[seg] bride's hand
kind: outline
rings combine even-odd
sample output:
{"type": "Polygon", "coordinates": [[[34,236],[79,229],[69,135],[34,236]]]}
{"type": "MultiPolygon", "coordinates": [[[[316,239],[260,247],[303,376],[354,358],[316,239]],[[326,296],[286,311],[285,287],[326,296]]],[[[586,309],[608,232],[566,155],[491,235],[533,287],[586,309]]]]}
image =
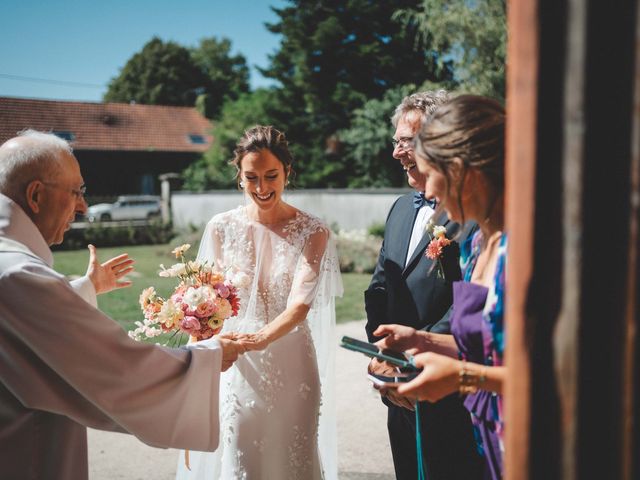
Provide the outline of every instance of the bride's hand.
{"type": "Polygon", "coordinates": [[[247,351],[254,350],[263,350],[269,343],[266,335],[260,332],[254,333],[238,334],[237,340],[247,351]]]}

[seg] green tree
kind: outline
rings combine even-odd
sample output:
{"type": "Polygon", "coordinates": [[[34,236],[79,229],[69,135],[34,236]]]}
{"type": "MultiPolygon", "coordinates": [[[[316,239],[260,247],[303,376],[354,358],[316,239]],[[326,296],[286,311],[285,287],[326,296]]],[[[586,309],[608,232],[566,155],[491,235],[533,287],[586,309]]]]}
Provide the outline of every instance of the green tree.
{"type": "Polygon", "coordinates": [[[185,189],[200,191],[212,188],[227,188],[235,186],[236,182],[235,178],[236,172],[234,167],[229,165],[229,161],[233,159],[233,153],[236,144],[245,130],[256,124],[272,124],[268,112],[269,106],[274,100],[274,91],[269,89],[259,89],[254,92],[241,94],[237,100],[225,102],[218,121],[214,123],[212,134],[214,138],[213,145],[202,157],[183,172],[184,184],[185,189]]]}
{"type": "Polygon", "coordinates": [[[112,79],[104,97],[104,101],[127,102],[134,101],[138,103],[189,106],[193,106],[197,103],[198,109],[209,118],[214,118],[219,114],[225,101],[237,99],[239,95],[249,91],[249,72],[244,55],[231,55],[231,43],[227,38],[218,39],[214,37],[202,39],[197,47],[189,49],[172,42],[165,42],[155,37],[128,61],[118,76],[112,79]]]}
{"type": "Polygon", "coordinates": [[[155,36],[143,48],[139,53],[134,54],[122,69],[119,75],[109,82],[108,89],[104,96],[104,101],[113,102],[134,102],[144,104],[155,104],[185,106],[193,106],[197,95],[206,91],[209,80],[191,58],[189,50],[173,42],[164,42],[155,36]]]}
{"type": "Polygon", "coordinates": [[[502,100],[505,96],[505,67],[507,34],[506,21],[506,0],[423,0],[418,8],[406,8],[399,11],[394,15],[414,35],[416,47],[421,50],[431,51],[433,47],[444,54],[437,61],[450,60],[453,64],[456,79],[461,91],[486,95],[502,100]]]}
{"type": "Polygon", "coordinates": [[[364,105],[353,112],[350,127],[340,132],[340,137],[344,143],[345,161],[353,166],[354,174],[347,186],[356,188],[367,187],[406,187],[406,176],[399,164],[392,156],[393,150],[391,142],[394,132],[394,128],[391,123],[391,118],[396,108],[405,96],[421,91],[443,89],[442,84],[434,84],[430,82],[426,82],[417,87],[412,84],[400,86],[387,91],[381,99],[374,99],[367,101],[364,105]]]}
{"type": "Polygon", "coordinates": [[[278,81],[281,87],[276,92],[277,99],[270,113],[276,124],[287,132],[288,136],[296,142],[291,149],[299,160],[299,184],[303,186],[347,186],[355,173],[353,165],[345,161],[342,141],[337,132],[348,127],[352,113],[370,99],[380,99],[389,89],[410,83],[420,84],[426,80],[441,82],[452,79],[447,62],[438,62],[437,52],[426,49],[414,50],[414,39],[400,23],[390,19],[397,9],[417,8],[420,0],[398,0],[379,2],[364,0],[331,0],[320,2],[309,0],[290,0],[290,6],[273,10],[280,18],[278,23],[267,25],[271,32],[282,35],[281,49],[272,56],[269,68],[263,70],[263,74],[278,81]]]}
{"type": "Polygon", "coordinates": [[[414,85],[407,85],[394,88],[386,92],[382,99],[374,99],[367,101],[364,105],[353,112],[350,128],[341,131],[340,136],[345,146],[345,161],[353,166],[354,174],[349,184],[350,187],[398,187],[405,186],[406,182],[404,174],[397,161],[393,159],[391,141],[394,131],[390,119],[396,107],[405,96],[418,91],[414,85]]]}
{"type": "Polygon", "coordinates": [[[208,78],[208,82],[205,100],[206,116],[210,118],[217,116],[221,110],[224,103],[228,100],[236,100],[241,94],[249,91],[249,69],[244,56],[240,54],[231,55],[231,40],[224,38],[218,39],[214,37],[202,39],[198,47],[191,49],[191,56],[195,64],[208,78]]]}

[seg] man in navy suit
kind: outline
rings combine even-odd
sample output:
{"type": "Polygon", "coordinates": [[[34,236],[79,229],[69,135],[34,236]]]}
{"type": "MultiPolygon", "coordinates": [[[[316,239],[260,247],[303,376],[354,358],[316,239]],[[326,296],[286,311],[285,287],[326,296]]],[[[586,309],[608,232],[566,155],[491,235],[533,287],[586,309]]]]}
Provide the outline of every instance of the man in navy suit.
{"type": "MultiPolygon", "coordinates": [[[[416,169],[413,145],[413,140],[423,121],[448,99],[447,93],[443,90],[436,92],[421,92],[405,97],[394,113],[392,121],[395,128],[393,157],[400,162],[407,175],[407,181],[415,191],[399,198],[391,208],[386,222],[384,239],[375,271],[365,295],[367,318],[366,331],[370,341],[380,340],[372,335],[379,325],[392,323],[401,324],[438,333],[450,333],[447,313],[452,303],[452,282],[461,279],[458,244],[454,242],[444,250],[440,263],[435,265],[424,254],[430,238],[425,229],[428,222],[444,226],[450,239],[458,235],[459,225],[449,221],[444,212],[433,219],[435,204],[422,195],[425,179],[416,169]]],[[[419,408],[425,473],[429,480],[479,479],[482,470],[481,458],[477,455],[469,414],[456,394],[433,404],[421,401],[419,408]]],[[[383,400],[388,407],[388,428],[396,476],[399,480],[412,480],[417,478],[417,467],[415,414],[405,400],[395,397],[389,390],[383,400]]]]}

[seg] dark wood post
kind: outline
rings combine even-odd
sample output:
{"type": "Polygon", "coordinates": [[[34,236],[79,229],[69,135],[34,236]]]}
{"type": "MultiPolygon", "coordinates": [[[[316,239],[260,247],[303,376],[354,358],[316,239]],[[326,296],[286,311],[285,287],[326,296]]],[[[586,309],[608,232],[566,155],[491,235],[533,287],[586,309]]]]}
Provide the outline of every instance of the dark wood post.
{"type": "Polygon", "coordinates": [[[507,227],[509,238],[507,345],[508,381],[505,389],[506,427],[506,476],[510,479],[564,479],[601,478],[630,480],[639,476],[638,399],[639,368],[638,327],[640,322],[638,269],[640,188],[640,109],[638,73],[638,10],[636,0],[622,0],[614,4],[593,0],[534,0],[509,3],[509,42],[507,108],[507,227]]]}

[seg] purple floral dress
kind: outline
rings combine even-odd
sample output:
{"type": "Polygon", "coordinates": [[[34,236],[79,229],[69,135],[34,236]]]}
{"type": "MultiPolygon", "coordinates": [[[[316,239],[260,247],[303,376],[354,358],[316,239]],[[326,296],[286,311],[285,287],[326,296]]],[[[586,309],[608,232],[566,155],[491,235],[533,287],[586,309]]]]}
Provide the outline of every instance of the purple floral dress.
{"type": "MultiPolygon", "coordinates": [[[[453,316],[450,328],[458,346],[460,359],[489,366],[499,366],[503,365],[504,339],[504,322],[505,271],[507,238],[504,233],[500,239],[495,278],[491,289],[470,281],[480,250],[482,234],[479,230],[462,246],[461,257],[461,264],[464,275],[464,281],[453,282],[453,316]]],[[[464,402],[465,407],[470,411],[479,452],[486,460],[485,478],[495,480],[502,478],[503,466],[502,458],[504,450],[502,439],[503,420],[502,413],[502,396],[480,389],[477,393],[467,395],[464,402]]]]}

